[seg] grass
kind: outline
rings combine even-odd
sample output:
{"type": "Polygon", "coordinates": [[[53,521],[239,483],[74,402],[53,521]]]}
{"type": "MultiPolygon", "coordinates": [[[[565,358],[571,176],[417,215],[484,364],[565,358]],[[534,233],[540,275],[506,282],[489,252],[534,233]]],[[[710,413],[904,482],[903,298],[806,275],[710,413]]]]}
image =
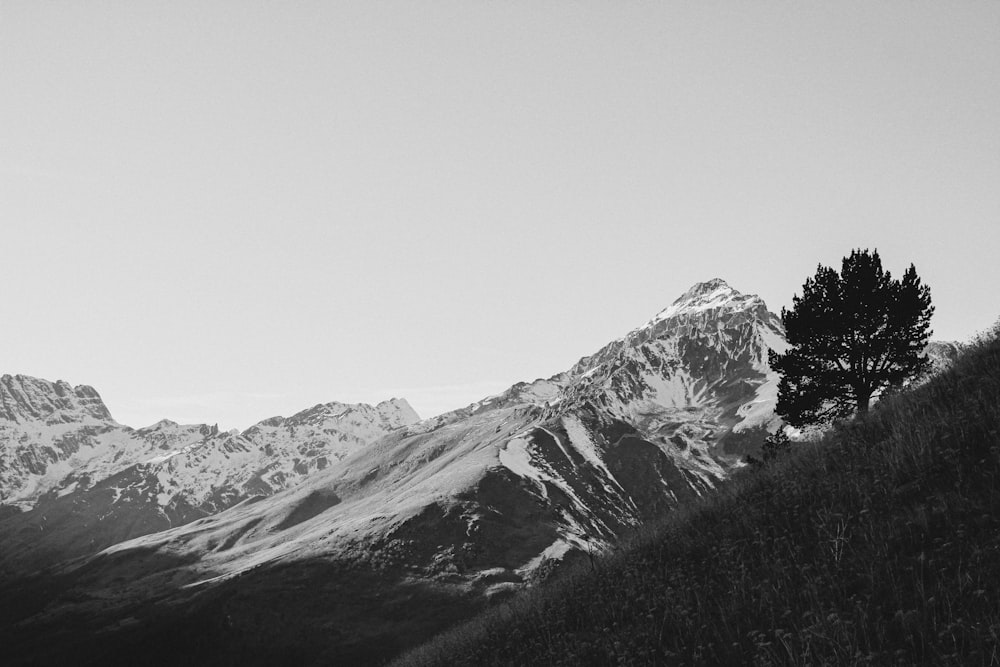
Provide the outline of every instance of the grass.
{"type": "Polygon", "coordinates": [[[921,387],[884,400],[866,416],[837,426],[819,442],[797,445],[791,453],[761,470],[741,472],[716,495],[671,516],[620,550],[562,579],[488,612],[395,660],[396,666],[486,665],[1000,665],[1000,340],[994,335],[972,347],[948,370],[921,387]]]}

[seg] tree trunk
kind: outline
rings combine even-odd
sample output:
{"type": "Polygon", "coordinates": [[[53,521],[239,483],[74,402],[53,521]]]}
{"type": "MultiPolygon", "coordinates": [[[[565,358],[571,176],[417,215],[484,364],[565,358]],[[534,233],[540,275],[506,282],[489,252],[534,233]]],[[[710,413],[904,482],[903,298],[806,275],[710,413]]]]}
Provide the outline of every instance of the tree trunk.
{"type": "Polygon", "coordinates": [[[871,392],[862,388],[857,388],[855,389],[858,414],[865,414],[868,412],[870,403],[871,392]]]}

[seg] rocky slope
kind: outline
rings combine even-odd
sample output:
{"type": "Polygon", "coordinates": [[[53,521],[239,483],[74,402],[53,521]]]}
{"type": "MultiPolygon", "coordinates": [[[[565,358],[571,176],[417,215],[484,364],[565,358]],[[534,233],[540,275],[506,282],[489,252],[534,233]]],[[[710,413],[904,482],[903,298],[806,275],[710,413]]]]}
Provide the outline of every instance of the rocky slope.
{"type": "MultiPolygon", "coordinates": [[[[623,533],[711,489],[746,452],[752,451],[778,423],[773,414],[777,379],[767,366],[767,349],[785,349],[780,323],[757,296],[739,294],[720,279],[696,285],[653,319],[554,377],[518,384],[503,393],[454,412],[400,428],[264,501],[243,503],[187,525],[117,544],[96,557],[63,567],[61,575],[76,595],[72,604],[44,609],[31,621],[38,627],[56,626],[72,614],[87,618],[96,631],[160,598],[169,607],[193,596],[228,619],[227,636],[244,646],[283,641],[277,614],[309,624],[339,622],[351,639],[329,640],[324,659],[353,659],[391,653],[408,637],[399,619],[377,623],[358,600],[331,598],[319,616],[301,617],[301,601],[367,580],[373,583],[364,595],[395,597],[403,590],[420,589],[419,600],[444,597],[454,610],[466,610],[544,576],[566,559],[606,546],[623,533]],[[294,609],[263,593],[295,581],[302,589],[294,609]],[[310,576],[318,566],[333,568],[320,583],[310,576]]],[[[452,619],[453,613],[407,621],[410,631],[421,636],[452,619]]],[[[253,433],[223,439],[217,448],[231,453],[253,433]]],[[[183,454],[171,446],[169,457],[150,465],[167,465],[183,454]]],[[[372,603],[373,614],[382,619],[387,607],[372,603]]],[[[263,422],[257,435],[281,425],[263,422]]]]}
{"type": "Polygon", "coordinates": [[[0,381],[0,503],[29,510],[43,494],[63,490],[62,481],[73,473],[101,478],[136,461],[151,451],[149,445],[138,440],[114,421],[97,392],[89,386],[72,387],[61,381],[55,383],[22,375],[3,375],[0,381]]]}
{"type": "Polygon", "coordinates": [[[375,405],[320,404],[288,418],[276,417],[261,422],[243,432],[220,432],[216,425],[183,425],[167,420],[136,430],[116,423],[96,391],[89,387],[76,387],[23,376],[0,378],[0,444],[0,489],[8,508],[0,533],[6,541],[0,564],[19,562],[36,566],[90,552],[130,538],[176,526],[215,513],[249,498],[267,496],[296,484],[308,474],[324,468],[398,428],[418,421],[417,415],[404,400],[396,399],[375,405]]]}

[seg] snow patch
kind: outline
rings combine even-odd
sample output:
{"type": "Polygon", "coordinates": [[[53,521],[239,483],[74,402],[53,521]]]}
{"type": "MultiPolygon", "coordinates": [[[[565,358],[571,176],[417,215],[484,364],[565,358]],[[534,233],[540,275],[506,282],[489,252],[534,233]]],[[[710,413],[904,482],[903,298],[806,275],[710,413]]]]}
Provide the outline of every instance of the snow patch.
{"type": "Polygon", "coordinates": [[[607,479],[624,491],[604,462],[598,451],[597,446],[591,438],[587,429],[576,415],[567,415],[561,420],[572,445],[589,463],[602,472],[607,479]]]}
{"type": "Polygon", "coordinates": [[[71,493],[77,489],[79,482],[75,481],[70,484],[64,488],[60,490],[57,494],[58,497],[62,497],[71,493]]]}
{"type": "Polygon", "coordinates": [[[562,538],[558,538],[539,554],[530,560],[524,565],[516,570],[522,576],[536,569],[546,561],[551,560],[561,560],[564,556],[574,545],[569,540],[562,538]]]}
{"type": "Polygon", "coordinates": [[[540,483],[546,480],[548,476],[544,476],[531,464],[531,456],[528,450],[528,441],[523,438],[514,438],[498,451],[498,456],[501,464],[519,476],[532,479],[540,483]]]}
{"type": "Polygon", "coordinates": [[[690,297],[686,294],[655,316],[646,326],[649,326],[683,313],[693,313],[723,307],[735,297],[741,295],[723,282],[718,280],[716,287],[708,293],[690,297]]]}

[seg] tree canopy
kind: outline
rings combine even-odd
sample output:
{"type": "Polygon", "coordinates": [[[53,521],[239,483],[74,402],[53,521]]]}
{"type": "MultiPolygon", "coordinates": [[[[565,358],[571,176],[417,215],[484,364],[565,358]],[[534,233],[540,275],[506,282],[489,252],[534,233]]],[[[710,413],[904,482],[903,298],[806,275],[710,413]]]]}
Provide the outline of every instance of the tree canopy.
{"type": "Polygon", "coordinates": [[[933,310],[929,287],[922,284],[912,263],[899,281],[884,270],[877,250],[871,252],[867,250],[854,250],[843,259],[841,271],[819,264],[815,276],[806,279],[801,296],[794,295],[792,310],[783,309],[781,315],[790,349],[784,354],[770,353],[770,365],[781,374],[776,411],[790,424],[797,427],[820,423],[868,410],[871,399],[890,387],[896,387],[925,370],[930,361],[923,353],[931,333],[929,326],[933,310]]]}

